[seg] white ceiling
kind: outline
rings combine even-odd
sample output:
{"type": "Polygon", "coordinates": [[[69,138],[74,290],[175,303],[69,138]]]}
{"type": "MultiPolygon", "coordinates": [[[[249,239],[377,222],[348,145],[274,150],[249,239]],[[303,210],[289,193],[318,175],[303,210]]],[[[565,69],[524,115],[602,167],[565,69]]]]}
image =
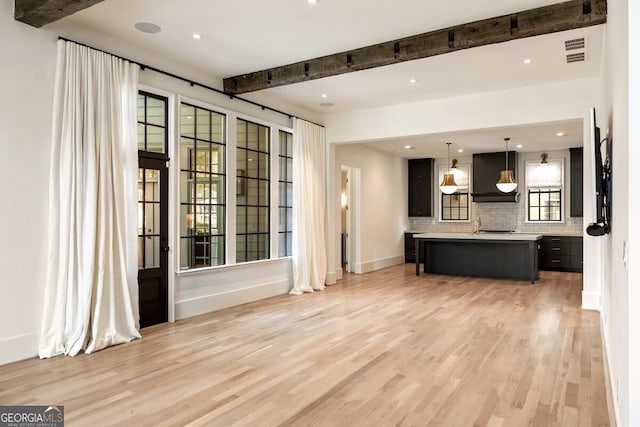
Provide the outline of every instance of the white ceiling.
{"type": "MultiPolygon", "coordinates": [[[[304,60],[485,18],[502,15],[555,3],[560,0],[450,0],[446,1],[402,0],[372,2],[363,0],[321,0],[313,6],[305,0],[180,0],[106,0],[98,4],[46,27],[62,35],[72,35],[82,28],[103,34],[127,44],[158,55],[158,63],[147,61],[149,65],[172,71],[164,62],[168,59],[211,75],[215,85],[222,89],[222,78],[304,60]],[[141,33],[133,27],[138,22],[149,22],[161,26],[162,32],[155,34],[141,33]],[[202,35],[200,40],[193,40],[193,32],[202,35]]],[[[519,87],[550,82],[597,76],[599,72],[603,33],[603,25],[519,40],[302,83],[261,91],[274,98],[320,115],[391,104],[399,104],[471,93],[519,87]],[[585,36],[587,45],[585,62],[567,64],[565,60],[564,40],[585,36]],[[524,58],[531,58],[531,65],[523,64],[524,58]],[[418,80],[413,84],[408,81],[413,78],[418,80]]],[[[561,148],[582,145],[582,123],[553,123],[508,131],[503,129],[416,138],[411,144],[419,146],[434,138],[441,144],[445,136],[461,147],[473,138],[475,147],[487,138],[501,139],[505,136],[518,137],[529,151],[549,150],[548,144],[561,148]],[[558,141],[540,137],[544,133],[553,135],[563,127],[579,133],[580,138],[566,137],[558,141]]],[[[367,144],[389,151],[398,147],[379,141],[367,144]]],[[[414,153],[394,152],[407,157],[420,157],[417,148],[414,153]]]]}

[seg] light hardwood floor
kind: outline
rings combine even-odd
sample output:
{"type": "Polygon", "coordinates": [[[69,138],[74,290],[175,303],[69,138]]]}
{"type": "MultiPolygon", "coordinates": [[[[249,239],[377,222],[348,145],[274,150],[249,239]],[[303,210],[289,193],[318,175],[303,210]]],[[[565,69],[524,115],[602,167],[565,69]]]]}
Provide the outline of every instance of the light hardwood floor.
{"type": "Polygon", "coordinates": [[[541,272],[541,280],[534,285],[524,281],[492,280],[430,275],[414,276],[414,264],[406,264],[364,275],[350,275],[325,291],[296,297],[287,295],[143,330],[144,339],[89,355],[25,361],[0,367],[0,404],[63,404],[67,426],[98,426],[109,425],[162,426],[205,425],[220,426],[574,426],[609,426],[604,380],[599,314],[580,310],[582,274],[541,272]]]}

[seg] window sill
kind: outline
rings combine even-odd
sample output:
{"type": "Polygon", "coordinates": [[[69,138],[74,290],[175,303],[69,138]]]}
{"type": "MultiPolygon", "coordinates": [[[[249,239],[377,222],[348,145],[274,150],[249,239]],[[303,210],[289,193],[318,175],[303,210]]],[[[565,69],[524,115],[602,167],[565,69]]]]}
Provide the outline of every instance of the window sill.
{"type": "Polygon", "coordinates": [[[292,258],[291,256],[269,259],[222,265],[218,266],[196,268],[185,270],[180,270],[175,272],[176,276],[182,276],[204,274],[219,271],[231,270],[241,268],[245,268],[253,266],[269,264],[275,264],[283,262],[291,262],[292,258]]]}

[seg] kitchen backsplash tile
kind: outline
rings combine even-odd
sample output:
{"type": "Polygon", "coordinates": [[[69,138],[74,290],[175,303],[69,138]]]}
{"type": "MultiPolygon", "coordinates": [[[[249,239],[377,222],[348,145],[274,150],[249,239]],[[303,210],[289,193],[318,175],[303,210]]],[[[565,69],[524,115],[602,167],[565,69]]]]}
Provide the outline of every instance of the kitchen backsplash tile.
{"type": "MultiPolygon", "coordinates": [[[[534,224],[525,222],[525,213],[526,205],[521,198],[518,203],[472,203],[472,220],[479,216],[481,221],[481,229],[492,230],[512,230],[522,232],[528,232],[550,234],[564,234],[583,235],[583,218],[577,218],[565,217],[565,222],[557,224],[544,223],[534,224]]],[[[431,218],[409,218],[410,231],[441,232],[472,232],[472,222],[453,223],[449,222],[439,222],[436,217],[431,218]]]]}

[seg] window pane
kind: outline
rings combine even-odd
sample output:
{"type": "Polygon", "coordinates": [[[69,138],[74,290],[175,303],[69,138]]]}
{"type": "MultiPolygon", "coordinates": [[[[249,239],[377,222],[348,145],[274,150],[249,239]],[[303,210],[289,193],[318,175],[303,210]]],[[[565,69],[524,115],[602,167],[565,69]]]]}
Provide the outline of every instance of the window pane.
{"type": "Polygon", "coordinates": [[[267,154],[260,153],[259,155],[258,170],[258,177],[264,179],[268,179],[269,177],[269,155],[267,154]]]}
{"type": "Polygon", "coordinates": [[[278,237],[279,241],[278,242],[278,256],[281,257],[287,256],[286,238],[286,234],[284,233],[280,233],[278,237]]]}
{"type": "Polygon", "coordinates": [[[278,186],[279,190],[278,191],[278,200],[279,206],[287,206],[287,184],[282,182],[280,182],[278,186]]]}
{"type": "Polygon", "coordinates": [[[158,126],[165,127],[166,126],[165,121],[165,101],[163,100],[151,97],[147,97],[147,102],[146,123],[153,124],[158,126]]]}
{"type": "Polygon", "coordinates": [[[146,130],[146,151],[160,153],[164,153],[165,137],[165,132],[164,128],[159,127],[155,126],[147,125],[146,130]]]}
{"type": "Polygon", "coordinates": [[[210,245],[211,263],[210,265],[215,266],[224,264],[224,237],[220,236],[213,236],[210,241],[210,245]]]}
{"type": "Polygon", "coordinates": [[[238,206],[236,212],[236,229],[238,234],[245,233],[247,232],[246,222],[247,220],[247,216],[246,207],[242,207],[238,206]]]}
{"type": "Polygon", "coordinates": [[[293,206],[293,184],[287,184],[287,206],[293,206]]]}
{"type": "Polygon", "coordinates": [[[536,221],[540,220],[538,209],[537,207],[530,207],[529,212],[529,217],[531,221],[536,221]]]}
{"type": "Polygon", "coordinates": [[[208,110],[198,108],[196,111],[196,138],[202,140],[211,142],[212,141],[211,137],[210,114],[208,110]]]}
{"type": "Polygon", "coordinates": [[[258,222],[258,232],[264,233],[268,233],[269,231],[269,208],[258,208],[259,217],[258,222]]]}
{"type": "Polygon", "coordinates": [[[225,137],[224,128],[224,115],[215,112],[211,114],[212,134],[212,141],[221,144],[225,143],[224,135],[225,137]]]}
{"type": "Polygon", "coordinates": [[[246,204],[256,206],[259,204],[258,200],[258,180],[252,179],[247,179],[247,193],[246,204]]]}
{"type": "Polygon", "coordinates": [[[145,135],[145,125],[141,123],[137,124],[138,145],[138,150],[143,151],[145,151],[145,142],[146,144],[145,135]]]}
{"type": "Polygon", "coordinates": [[[247,140],[246,147],[251,150],[258,150],[258,125],[254,123],[247,123],[247,140]]]}
{"type": "Polygon", "coordinates": [[[237,123],[237,131],[236,129],[237,135],[236,134],[237,140],[237,147],[242,148],[246,148],[247,146],[247,132],[246,125],[247,127],[247,122],[243,120],[238,120],[237,123]]]}
{"type": "Polygon", "coordinates": [[[254,233],[258,232],[258,208],[256,207],[248,207],[246,208],[247,216],[247,228],[246,232],[249,233],[254,233]]]}
{"type": "Polygon", "coordinates": [[[212,173],[223,174],[224,172],[224,150],[222,146],[217,145],[213,145],[211,148],[210,162],[211,161],[210,169],[212,173]]]}
{"type": "Polygon", "coordinates": [[[151,237],[146,237],[144,247],[145,260],[144,265],[145,268],[156,268],[160,266],[160,236],[153,236],[151,237]]]}
{"type": "Polygon", "coordinates": [[[258,146],[259,151],[269,153],[269,134],[270,130],[268,127],[260,126],[259,133],[259,148],[258,146]]]}
{"type": "Polygon", "coordinates": [[[258,250],[257,259],[267,259],[269,256],[269,235],[267,234],[259,234],[258,237],[258,250]]]}
{"type": "Polygon", "coordinates": [[[529,205],[532,206],[540,206],[540,197],[538,193],[530,193],[529,198],[530,196],[530,200],[529,205]]]}
{"type": "Polygon", "coordinates": [[[182,104],[181,109],[181,115],[180,119],[181,123],[181,135],[188,137],[195,137],[195,107],[188,105],[182,104]]]}
{"type": "Polygon", "coordinates": [[[258,181],[258,187],[259,195],[258,204],[262,206],[268,206],[269,204],[269,182],[267,181],[258,181]]]}

